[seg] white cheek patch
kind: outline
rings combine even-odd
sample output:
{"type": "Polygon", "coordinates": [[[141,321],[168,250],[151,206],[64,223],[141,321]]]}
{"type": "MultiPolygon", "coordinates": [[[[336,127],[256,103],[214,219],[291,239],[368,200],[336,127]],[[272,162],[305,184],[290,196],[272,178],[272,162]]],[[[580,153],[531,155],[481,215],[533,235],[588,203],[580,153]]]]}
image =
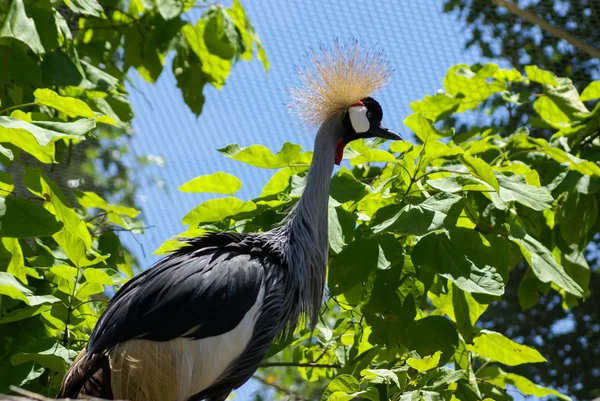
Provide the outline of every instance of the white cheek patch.
{"type": "Polygon", "coordinates": [[[367,117],[367,108],[364,106],[355,106],[349,108],[349,118],[352,126],[356,133],[364,133],[370,130],[370,123],[367,117]]]}

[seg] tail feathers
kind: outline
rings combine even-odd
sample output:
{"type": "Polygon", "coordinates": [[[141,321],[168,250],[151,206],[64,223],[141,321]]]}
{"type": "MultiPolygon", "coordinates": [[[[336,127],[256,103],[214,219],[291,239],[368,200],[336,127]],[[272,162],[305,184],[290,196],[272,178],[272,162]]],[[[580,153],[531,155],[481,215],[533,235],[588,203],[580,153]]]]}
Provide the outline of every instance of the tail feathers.
{"type": "Polygon", "coordinates": [[[78,356],[64,378],[56,398],[77,398],[84,395],[90,397],[96,397],[106,399],[113,399],[113,397],[110,380],[110,366],[108,357],[104,354],[87,354],[85,348],[78,356]]]}

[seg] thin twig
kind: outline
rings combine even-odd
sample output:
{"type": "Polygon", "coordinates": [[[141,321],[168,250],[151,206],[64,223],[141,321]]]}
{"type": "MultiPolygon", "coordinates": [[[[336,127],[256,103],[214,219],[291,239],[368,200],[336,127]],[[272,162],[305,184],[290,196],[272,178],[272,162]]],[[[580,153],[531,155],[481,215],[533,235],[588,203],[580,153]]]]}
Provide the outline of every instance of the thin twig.
{"type": "Polygon", "coordinates": [[[266,379],[260,376],[254,374],[253,378],[257,380],[263,384],[272,388],[279,392],[287,395],[298,401],[302,401],[306,400],[306,399],[291,390],[290,390],[275,383],[267,381],[266,379]]]}
{"type": "Polygon", "coordinates": [[[344,366],[340,364],[329,364],[307,363],[285,362],[264,362],[259,366],[263,368],[274,367],[292,367],[325,368],[329,368],[340,369],[344,366]]]}

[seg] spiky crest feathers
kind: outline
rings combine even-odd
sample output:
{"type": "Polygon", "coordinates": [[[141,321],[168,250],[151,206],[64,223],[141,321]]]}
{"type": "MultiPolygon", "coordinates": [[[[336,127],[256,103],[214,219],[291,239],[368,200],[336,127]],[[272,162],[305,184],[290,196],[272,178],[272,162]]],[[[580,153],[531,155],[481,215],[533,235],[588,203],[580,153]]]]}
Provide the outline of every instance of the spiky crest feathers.
{"type": "Polygon", "coordinates": [[[371,96],[388,84],[391,76],[391,71],[388,60],[383,53],[372,48],[368,49],[361,46],[357,41],[343,46],[336,42],[334,46],[329,49],[322,47],[319,52],[313,50],[309,53],[307,65],[296,72],[301,83],[290,90],[291,98],[290,108],[302,123],[314,128],[333,117],[341,117],[347,109],[362,99],[371,96]]]}

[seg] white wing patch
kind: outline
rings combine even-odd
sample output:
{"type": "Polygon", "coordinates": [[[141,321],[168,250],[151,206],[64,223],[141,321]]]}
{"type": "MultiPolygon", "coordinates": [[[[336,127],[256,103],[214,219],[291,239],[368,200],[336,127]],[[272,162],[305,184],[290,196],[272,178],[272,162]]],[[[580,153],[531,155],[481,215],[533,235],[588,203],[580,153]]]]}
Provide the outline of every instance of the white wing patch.
{"type": "Polygon", "coordinates": [[[370,128],[370,123],[367,117],[367,108],[364,106],[354,106],[349,108],[349,116],[352,126],[356,133],[362,133],[367,132],[370,128]]]}
{"type": "Polygon", "coordinates": [[[132,401],[186,401],[193,395],[207,388],[215,382],[232,362],[240,356],[249,342],[253,333],[254,325],[264,298],[264,288],[261,287],[257,300],[237,326],[231,331],[223,334],[198,340],[179,338],[164,342],[155,342],[139,339],[134,339],[118,345],[110,352],[111,382],[114,398],[132,401]]]}

